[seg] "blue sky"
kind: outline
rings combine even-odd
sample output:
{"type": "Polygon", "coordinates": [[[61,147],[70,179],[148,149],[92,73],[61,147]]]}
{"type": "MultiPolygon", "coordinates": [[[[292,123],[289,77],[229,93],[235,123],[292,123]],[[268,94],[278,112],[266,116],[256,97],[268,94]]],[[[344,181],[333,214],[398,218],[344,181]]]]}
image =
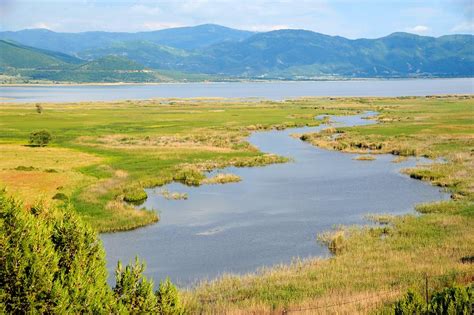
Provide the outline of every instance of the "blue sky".
{"type": "Polygon", "coordinates": [[[148,31],[172,27],[189,26],[207,23],[213,23],[246,30],[265,31],[286,28],[306,29],[332,35],[338,35],[350,38],[374,38],[384,36],[396,31],[402,31],[433,36],[457,33],[474,33],[474,0],[401,0],[397,1],[385,0],[363,0],[359,1],[339,0],[177,0],[111,0],[0,0],[0,30],[16,30],[28,28],[45,28],[62,32],[75,32],[99,30],[106,31],[148,31]]]}

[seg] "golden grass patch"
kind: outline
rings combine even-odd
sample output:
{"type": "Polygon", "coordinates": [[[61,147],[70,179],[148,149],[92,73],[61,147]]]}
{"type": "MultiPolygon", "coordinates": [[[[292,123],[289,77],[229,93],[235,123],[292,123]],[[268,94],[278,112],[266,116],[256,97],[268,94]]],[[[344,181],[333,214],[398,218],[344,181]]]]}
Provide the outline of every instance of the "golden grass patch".
{"type": "Polygon", "coordinates": [[[45,170],[43,169],[68,170],[100,162],[102,158],[90,154],[66,148],[46,147],[30,147],[18,144],[5,144],[0,146],[0,156],[2,157],[0,161],[0,170],[13,169],[19,166],[31,166],[35,168],[45,170]]]}
{"type": "Polygon", "coordinates": [[[41,198],[48,200],[52,198],[56,193],[60,191],[67,194],[71,193],[73,189],[90,181],[88,177],[75,170],[77,168],[99,162],[101,159],[93,155],[65,148],[43,147],[41,148],[10,144],[0,145],[0,185],[4,186],[12,193],[19,196],[27,203],[33,203],[41,198]]]}
{"type": "Polygon", "coordinates": [[[209,178],[204,179],[202,182],[204,184],[221,184],[235,182],[239,182],[242,180],[241,179],[238,175],[232,174],[223,174],[221,173],[209,178]]]}
{"type": "Polygon", "coordinates": [[[72,188],[85,180],[85,176],[79,173],[70,171],[57,173],[50,173],[39,171],[28,171],[4,170],[0,172],[0,186],[5,186],[9,192],[17,196],[18,196],[28,204],[32,204],[40,199],[50,200],[58,191],[69,193],[72,188]]]}

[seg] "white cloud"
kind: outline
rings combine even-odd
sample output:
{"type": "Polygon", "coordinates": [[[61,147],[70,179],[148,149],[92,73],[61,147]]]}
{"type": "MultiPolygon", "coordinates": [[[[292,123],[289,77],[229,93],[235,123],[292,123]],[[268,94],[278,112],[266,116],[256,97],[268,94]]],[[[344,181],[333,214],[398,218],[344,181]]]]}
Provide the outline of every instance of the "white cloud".
{"type": "Polygon", "coordinates": [[[157,22],[156,22],[150,21],[151,22],[147,22],[143,23],[143,27],[147,30],[158,30],[162,29],[180,27],[185,26],[185,25],[178,23],[157,22]]]}
{"type": "Polygon", "coordinates": [[[474,33],[474,22],[463,22],[463,23],[456,25],[450,30],[453,32],[472,33],[474,33]]]}
{"type": "Polygon", "coordinates": [[[43,22],[39,22],[32,25],[31,28],[36,28],[34,29],[40,28],[38,29],[43,29],[54,30],[52,29],[56,26],[58,26],[58,24],[54,24],[54,25],[47,23],[43,22]]]}
{"type": "Polygon", "coordinates": [[[430,29],[430,28],[424,25],[418,25],[407,29],[408,32],[417,33],[425,33],[429,31],[430,29]]]}
{"type": "Polygon", "coordinates": [[[284,24],[280,25],[250,25],[244,28],[251,31],[264,32],[278,30],[285,29],[289,29],[293,28],[288,25],[282,25],[284,24]]]}

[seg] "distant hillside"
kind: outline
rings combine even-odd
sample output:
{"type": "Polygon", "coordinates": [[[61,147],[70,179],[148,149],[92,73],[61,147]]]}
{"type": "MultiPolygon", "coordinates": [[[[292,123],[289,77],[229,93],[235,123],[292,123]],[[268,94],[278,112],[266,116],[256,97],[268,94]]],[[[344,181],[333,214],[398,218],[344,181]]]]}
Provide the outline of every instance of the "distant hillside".
{"type": "Polygon", "coordinates": [[[61,68],[65,67],[69,64],[77,64],[80,60],[71,56],[60,53],[42,50],[31,47],[27,47],[16,43],[0,40],[0,67],[4,69],[9,68],[28,68],[32,69],[47,68],[61,68]]]}
{"type": "Polygon", "coordinates": [[[243,76],[283,77],[308,76],[391,77],[422,76],[472,76],[474,72],[474,35],[453,35],[436,38],[420,36],[406,33],[395,33],[384,38],[350,40],[342,37],[325,35],[304,30],[282,30],[255,35],[241,42],[217,44],[202,50],[185,62],[180,70],[195,71],[243,76]]]}
{"type": "Polygon", "coordinates": [[[130,58],[139,63],[148,67],[158,69],[173,69],[179,62],[188,57],[191,53],[185,50],[156,44],[148,41],[131,41],[127,42],[118,42],[108,46],[96,49],[87,50],[79,53],[79,56],[84,59],[91,60],[105,56],[112,55],[130,58]]]}
{"type": "Polygon", "coordinates": [[[114,56],[106,56],[83,64],[76,68],[76,70],[87,71],[138,71],[145,70],[145,66],[138,64],[138,63],[124,57],[114,56]]]}
{"type": "Polygon", "coordinates": [[[0,33],[1,36],[14,36],[16,41],[25,40],[50,47],[61,46],[62,50],[73,50],[74,56],[1,40],[0,67],[11,75],[19,74],[30,78],[87,82],[95,80],[117,82],[123,80],[130,82],[152,82],[166,80],[246,79],[250,78],[279,79],[297,79],[365,77],[474,77],[474,35],[449,35],[436,38],[405,33],[396,33],[377,39],[359,39],[353,40],[337,36],[330,36],[306,30],[281,30],[262,33],[251,33],[208,24],[194,27],[170,29],[153,32],[129,33],[88,32],[75,34],[57,33],[41,30],[30,30],[0,33]]]}
{"type": "Polygon", "coordinates": [[[26,45],[65,53],[74,55],[79,52],[91,49],[99,49],[105,46],[109,46],[118,42],[131,41],[146,41],[157,44],[167,46],[183,49],[195,49],[200,48],[224,41],[239,41],[247,38],[253,35],[253,32],[237,30],[217,25],[208,24],[191,27],[184,27],[145,32],[132,33],[116,32],[93,32],[71,33],[59,33],[44,29],[31,29],[12,32],[13,31],[0,32],[0,39],[16,41],[26,45]]]}
{"type": "Polygon", "coordinates": [[[124,57],[110,56],[106,56],[89,62],[70,56],[60,53],[48,51],[0,40],[0,72],[7,76],[12,76],[18,79],[18,76],[24,80],[39,80],[69,82],[143,82],[170,81],[167,77],[154,72],[147,71],[144,66],[124,57]]]}

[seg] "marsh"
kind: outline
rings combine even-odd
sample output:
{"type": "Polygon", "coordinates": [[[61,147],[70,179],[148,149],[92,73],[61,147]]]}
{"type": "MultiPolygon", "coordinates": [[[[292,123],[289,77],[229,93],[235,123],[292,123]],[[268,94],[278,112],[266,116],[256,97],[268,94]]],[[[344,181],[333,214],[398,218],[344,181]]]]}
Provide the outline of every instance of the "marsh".
{"type": "MultiPolygon", "coordinates": [[[[289,135],[297,133],[315,132],[328,126],[322,125],[318,127],[312,127],[256,132],[250,136],[249,142],[263,151],[289,157],[293,160],[288,163],[249,168],[231,167],[208,174],[229,173],[238,175],[243,181],[219,185],[204,185],[197,187],[189,187],[175,182],[165,187],[170,191],[188,194],[188,200],[168,200],[159,193],[163,188],[147,189],[148,199],[141,207],[159,209],[161,221],[157,224],[129,232],[102,235],[108,258],[109,269],[112,273],[116,260],[129,261],[138,255],[147,261],[147,275],[157,281],[169,277],[181,286],[189,286],[202,279],[212,279],[224,273],[243,273],[252,272],[262,267],[291,262],[293,259],[317,256],[326,257],[330,254],[327,249],[316,242],[317,234],[329,230],[335,225],[368,224],[364,217],[367,213],[380,213],[401,214],[412,212],[415,204],[423,202],[449,199],[449,194],[427,183],[411,179],[399,172],[401,168],[410,167],[425,161],[411,159],[398,163],[392,163],[393,155],[380,155],[370,163],[354,160],[357,155],[319,149],[289,135]]],[[[337,126],[355,126],[374,124],[373,120],[362,119],[369,114],[331,118],[337,126]]]]}

